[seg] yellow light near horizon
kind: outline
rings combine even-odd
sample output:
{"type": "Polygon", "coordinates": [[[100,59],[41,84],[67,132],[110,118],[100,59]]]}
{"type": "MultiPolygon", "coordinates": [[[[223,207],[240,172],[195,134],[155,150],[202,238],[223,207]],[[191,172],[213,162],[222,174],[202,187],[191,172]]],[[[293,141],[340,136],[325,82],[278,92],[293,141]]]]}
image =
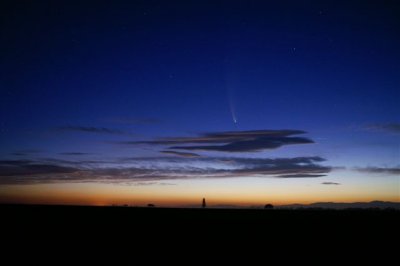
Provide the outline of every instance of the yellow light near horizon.
{"type": "Polygon", "coordinates": [[[144,206],[150,203],[160,206],[200,206],[202,198],[206,198],[209,206],[218,205],[259,206],[269,203],[276,205],[299,203],[304,204],[323,201],[346,202],[381,200],[399,202],[399,192],[398,179],[388,179],[384,182],[373,179],[360,182],[356,180],[340,186],[333,186],[321,185],[321,180],[313,179],[302,179],[252,178],[247,178],[171,180],[167,182],[176,185],[162,185],[158,184],[140,185],[130,185],[95,183],[67,183],[23,185],[9,185],[0,187],[0,202],[19,203],[50,204],[104,205],[123,204],[138,206],[144,206]]]}

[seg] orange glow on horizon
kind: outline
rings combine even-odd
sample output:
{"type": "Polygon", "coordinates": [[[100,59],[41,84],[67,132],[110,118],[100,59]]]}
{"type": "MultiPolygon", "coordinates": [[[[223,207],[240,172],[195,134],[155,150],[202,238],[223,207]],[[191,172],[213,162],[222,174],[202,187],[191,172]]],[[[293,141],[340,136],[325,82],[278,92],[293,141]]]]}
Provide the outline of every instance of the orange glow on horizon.
{"type": "Polygon", "coordinates": [[[294,180],[284,183],[280,180],[267,181],[255,179],[250,182],[238,179],[234,180],[220,179],[209,183],[209,180],[175,181],[176,185],[147,185],[143,186],[110,184],[88,183],[43,184],[27,185],[9,185],[0,187],[0,203],[52,204],[73,205],[90,205],[103,206],[116,205],[145,206],[150,203],[159,206],[200,206],[202,198],[206,198],[208,206],[224,205],[247,206],[261,206],[270,203],[276,206],[295,203],[306,204],[317,202],[367,202],[375,200],[400,202],[397,186],[371,187],[367,185],[365,187],[355,186],[341,187],[320,185],[320,181],[304,185],[304,181],[294,180]],[[260,181],[260,185],[253,184],[260,181]]]}

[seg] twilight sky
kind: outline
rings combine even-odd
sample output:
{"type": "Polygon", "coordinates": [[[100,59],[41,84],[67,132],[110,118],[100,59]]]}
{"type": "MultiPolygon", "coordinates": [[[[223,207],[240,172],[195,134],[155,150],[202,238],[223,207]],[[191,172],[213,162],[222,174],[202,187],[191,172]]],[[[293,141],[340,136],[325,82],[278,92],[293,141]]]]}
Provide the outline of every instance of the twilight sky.
{"type": "Polygon", "coordinates": [[[0,202],[83,204],[125,204],[142,205],[150,202],[166,206],[199,204],[204,196],[211,205],[255,205],[335,201],[339,202],[381,200],[400,201],[400,49],[400,5],[395,1],[214,1],[1,1],[0,9],[0,202]]]}

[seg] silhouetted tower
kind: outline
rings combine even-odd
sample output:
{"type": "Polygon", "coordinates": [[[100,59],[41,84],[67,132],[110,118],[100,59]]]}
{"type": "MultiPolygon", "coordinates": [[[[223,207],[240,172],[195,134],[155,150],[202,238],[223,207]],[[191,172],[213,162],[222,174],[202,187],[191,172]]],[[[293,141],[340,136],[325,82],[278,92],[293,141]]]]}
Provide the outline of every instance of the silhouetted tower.
{"type": "Polygon", "coordinates": [[[203,198],[202,203],[202,208],[205,208],[206,206],[206,202],[205,198],[203,198]]]}

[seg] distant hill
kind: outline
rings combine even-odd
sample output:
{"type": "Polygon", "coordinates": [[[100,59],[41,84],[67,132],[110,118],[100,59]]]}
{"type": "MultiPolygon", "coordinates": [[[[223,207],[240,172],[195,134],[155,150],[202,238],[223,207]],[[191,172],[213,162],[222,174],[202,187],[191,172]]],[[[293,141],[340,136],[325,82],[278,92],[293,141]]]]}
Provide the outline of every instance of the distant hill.
{"type": "Polygon", "coordinates": [[[325,202],[320,202],[309,204],[293,204],[277,206],[280,208],[289,208],[293,209],[302,208],[313,208],[334,209],[342,209],[357,208],[355,209],[363,208],[361,209],[369,208],[373,208],[388,209],[386,208],[400,209],[400,203],[398,202],[373,201],[369,202],[361,202],[347,203],[325,202]]]}

